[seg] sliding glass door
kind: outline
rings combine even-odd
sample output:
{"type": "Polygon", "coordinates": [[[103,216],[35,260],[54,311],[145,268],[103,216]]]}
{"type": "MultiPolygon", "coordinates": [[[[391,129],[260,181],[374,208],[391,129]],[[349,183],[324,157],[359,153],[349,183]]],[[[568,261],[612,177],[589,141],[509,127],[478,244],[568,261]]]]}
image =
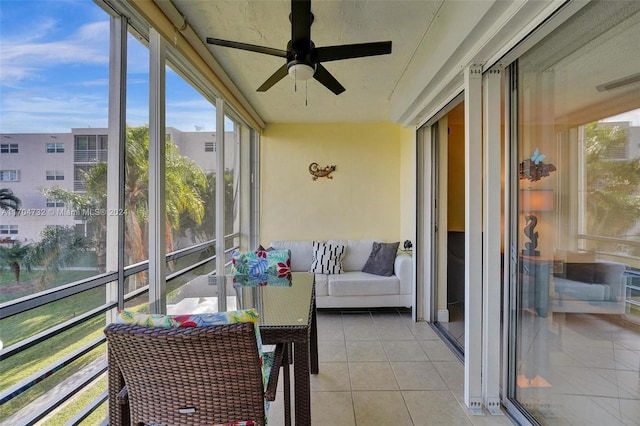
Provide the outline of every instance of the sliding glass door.
{"type": "Polygon", "coordinates": [[[515,279],[510,288],[513,293],[510,374],[509,398],[539,424],[637,424],[640,407],[639,369],[640,364],[640,115],[640,57],[636,52],[640,41],[640,2],[592,2],[511,65],[514,82],[511,88],[518,96],[512,101],[515,155],[512,179],[517,185],[511,196],[517,200],[511,212],[514,223],[511,258],[515,279]]]}

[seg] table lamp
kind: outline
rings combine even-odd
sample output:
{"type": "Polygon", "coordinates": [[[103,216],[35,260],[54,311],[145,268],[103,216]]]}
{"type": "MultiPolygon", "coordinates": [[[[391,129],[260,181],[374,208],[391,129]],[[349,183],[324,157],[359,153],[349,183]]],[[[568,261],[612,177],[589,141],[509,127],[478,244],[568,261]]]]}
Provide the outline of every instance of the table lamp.
{"type": "Polygon", "coordinates": [[[527,238],[531,241],[525,242],[522,254],[528,256],[540,256],[540,252],[537,250],[538,242],[538,233],[535,229],[538,219],[534,212],[549,212],[554,210],[554,205],[555,197],[552,189],[528,189],[526,190],[521,190],[521,198],[520,211],[524,213],[525,222],[524,233],[527,238]]]}

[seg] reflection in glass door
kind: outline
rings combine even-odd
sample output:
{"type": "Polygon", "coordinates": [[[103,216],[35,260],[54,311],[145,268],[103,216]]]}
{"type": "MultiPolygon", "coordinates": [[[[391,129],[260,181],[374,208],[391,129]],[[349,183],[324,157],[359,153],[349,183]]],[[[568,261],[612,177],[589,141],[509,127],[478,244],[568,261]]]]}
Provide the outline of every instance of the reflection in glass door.
{"type": "Polygon", "coordinates": [[[640,271],[640,80],[640,56],[630,53],[637,49],[640,31],[640,2],[614,2],[590,3],[518,60],[516,117],[517,165],[512,181],[517,182],[516,206],[511,213],[516,224],[512,259],[515,275],[511,288],[516,292],[514,312],[515,328],[511,343],[512,353],[510,398],[540,424],[581,424],[616,425],[637,424],[640,410],[640,390],[638,383],[640,364],[640,314],[635,287],[640,271]]]}

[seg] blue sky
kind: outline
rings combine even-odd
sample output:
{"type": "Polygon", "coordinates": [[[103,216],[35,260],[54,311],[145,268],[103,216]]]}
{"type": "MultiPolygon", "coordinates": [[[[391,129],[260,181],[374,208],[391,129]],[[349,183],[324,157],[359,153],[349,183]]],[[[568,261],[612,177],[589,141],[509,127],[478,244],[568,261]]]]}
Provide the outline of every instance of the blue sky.
{"type": "MultiPolygon", "coordinates": [[[[67,132],[76,127],[107,127],[109,43],[109,15],[90,0],[0,0],[0,133],[42,133],[67,132]]],[[[167,103],[166,124],[184,131],[194,131],[197,127],[209,131],[215,130],[215,108],[175,73],[167,70],[167,103]]],[[[127,124],[136,126],[148,123],[148,50],[138,41],[130,35],[129,45],[127,100],[127,124]]]]}
{"type": "MultiPolygon", "coordinates": [[[[109,15],[90,0],[0,0],[0,133],[38,133],[69,132],[72,127],[107,127],[108,95],[109,15]]],[[[185,131],[201,130],[215,131],[215,108],[175,73],[167,70],[167,102],[166,125],[185,131]]],[[[148,123],[148,50],[131,35],[129,38],[127,124],[136,126],[148,123]]],[[[640,125],[640,109],[607,120],[630,120],[635,126],[640,125]]]]}

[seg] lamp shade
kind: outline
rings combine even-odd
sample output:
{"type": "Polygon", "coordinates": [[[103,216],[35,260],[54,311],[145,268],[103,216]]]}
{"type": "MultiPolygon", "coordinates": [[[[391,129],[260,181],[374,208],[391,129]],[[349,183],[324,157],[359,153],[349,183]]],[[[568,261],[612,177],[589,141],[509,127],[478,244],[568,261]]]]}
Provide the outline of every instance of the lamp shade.
{"type": "Polygon", "coordinates": [[[548,212],[554,210],[555,198],[554,191],[551,189],[530,189],[521,191],[521,197],[520,212],[548,212]]]}

